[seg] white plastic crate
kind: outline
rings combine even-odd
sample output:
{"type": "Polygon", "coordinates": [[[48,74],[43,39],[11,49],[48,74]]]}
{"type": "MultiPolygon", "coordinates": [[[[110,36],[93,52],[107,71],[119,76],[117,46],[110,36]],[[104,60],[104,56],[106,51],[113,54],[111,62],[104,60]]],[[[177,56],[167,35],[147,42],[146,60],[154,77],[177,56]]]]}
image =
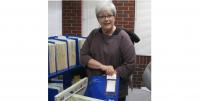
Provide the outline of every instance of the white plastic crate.
{"type": "Polygon", "coordinates": [[[61,92],[55,96],[55,101],[104,101],[102,100],[89,97],[83,96],[85,92],[87,87],[88,79],[87,77],[86,77],[82,79],[65,90],[61,92]]]}

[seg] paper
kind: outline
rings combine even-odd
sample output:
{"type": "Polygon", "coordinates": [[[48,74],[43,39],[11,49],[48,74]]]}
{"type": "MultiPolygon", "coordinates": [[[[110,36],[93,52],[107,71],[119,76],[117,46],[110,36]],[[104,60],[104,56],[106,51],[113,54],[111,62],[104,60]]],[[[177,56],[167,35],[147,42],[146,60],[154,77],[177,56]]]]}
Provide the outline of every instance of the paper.
{"type": "Polygon", "coordinates": [[[55,50],[56,60],[56,64],[57,70],[65,70],[63,69],[68,68],[67,52],[67,46],[66,42],[64,42],[56,40],[48,40],[49,42],[53,42],[55,45],[55,50]]]}
{"type": "Polygon", "coordinates": [[[68,62],[69,66],[73,66],[76,65],[76,41],[72,39],[70,39],[65,36],[58,36],[58,39],[62,39],[63,41],[67,42],[68,54],[69,64],[68,62]]]}
{"type": "Polygon", "coordinates": [[[79,61],[80,61],[80,50],[82,47],[86,39],[86,38],[77,37],[71,36],[68,37],[74,39],[78,40],[78,51],[79,53],[76,54],[79,54],[79,61]]]}
{"type": "Polygon", "coordinates": [[[107,79],[116,79],[116,74],[111,75],[113,76],[107,75],[107,79]]]}
{"type": "Polygon", "coordinates": [[[55,45],[54,44],[48,43],[48,59],[49,57],[48,61],[49,65],[48,63],[50,69],[50,73],[52,73],[56,72],[56,68],[55,57],[55,45]]]}
{"type": "Polygon", "coordinates": [[[116,80],[107,80],[107,83],[106,92],[115,92],[116,82],[116,80]]]}
{"type": "Polygon", "coordinates": [[[67,55],[66,51],[67,53],[66,43],[64,42],[58,42],[60,41],[56,42],[56,56],[57,70],[63,70],[68,67],[67,59],[67,55]]]}
{"type": "Polygon", "coordinates": [[[69,66],[77,65],[76,64],[76,41],[71,39],[67,39],[68,43],[68,50],[69,62],[69,66]]]}

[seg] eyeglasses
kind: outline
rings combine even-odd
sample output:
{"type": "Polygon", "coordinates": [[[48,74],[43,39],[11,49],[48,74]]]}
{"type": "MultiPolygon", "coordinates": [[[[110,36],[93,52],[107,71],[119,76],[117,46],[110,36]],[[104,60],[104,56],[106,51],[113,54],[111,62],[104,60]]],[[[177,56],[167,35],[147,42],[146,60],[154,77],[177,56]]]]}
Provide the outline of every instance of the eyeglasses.
{"type": "Polygon", "coordinates": [[[98,16],[99,19],[107,19],[105,18],[112,19],[110,18],[114,15],[110,15],[106,16],[98,16]]]}

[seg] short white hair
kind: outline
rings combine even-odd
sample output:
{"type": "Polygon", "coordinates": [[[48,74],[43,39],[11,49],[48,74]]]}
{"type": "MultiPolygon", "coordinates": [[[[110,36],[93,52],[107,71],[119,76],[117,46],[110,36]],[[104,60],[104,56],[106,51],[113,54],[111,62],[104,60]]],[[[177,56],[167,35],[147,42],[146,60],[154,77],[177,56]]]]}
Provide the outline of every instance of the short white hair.
{"type": "Polygon", "coordinates": [[[116,9],[115,5],[111,2],[110,2],[106,1],[108,2],[99,3],[96,7],[95,9],[96,17],[98,17],[99,13],[104,10],[107,10],[112,12],[115,17],[116,15],[116,9]]]}

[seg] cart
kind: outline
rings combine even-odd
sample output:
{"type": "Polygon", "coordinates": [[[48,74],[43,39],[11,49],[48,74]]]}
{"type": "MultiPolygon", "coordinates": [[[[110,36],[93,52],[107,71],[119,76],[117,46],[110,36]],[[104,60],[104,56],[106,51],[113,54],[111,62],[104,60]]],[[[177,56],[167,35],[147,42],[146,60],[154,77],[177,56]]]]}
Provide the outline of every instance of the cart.
{"type": "Polygon", "coordinates": [[[106,86],[108,86],[111,84],[107,84],[111,81],[114,81],[114,79],[111,79],[105,76],[93,76],[94,79],[90,78],[89,79],[86,77],[82,79],[68,88],[58,94],[54,97],[55,99],[55,101],[117,101],[118,99],[118,94],[119,80],[117,79],[115,79],[116,83],[114,92],[107,92],[107,90],[106,86]],[[92,89],[94,93],[90,94],[87,92],[92,89]],[[101,89],[101,92],[97,93],[98,91],[96,90],[101,89]],[[102,91],[104,91],[104,96],[101,95],[102,91]],[[102,83],[104,84],[96,84],[94,82],[102,83]],[[92,95],[93,96],[88,96],[88,95],[92,95]],[[100,80],[101,82],[97,81],[100,80]],[[98,85],[99,87],[99,88],[97,87],[98,85]],[[92,86],[95,85],[97,86],[92,86]],[[91,81],[92,80],[94,81],[91,81]],[[99,86],[100,85],[102,86],[99,86]]]}

